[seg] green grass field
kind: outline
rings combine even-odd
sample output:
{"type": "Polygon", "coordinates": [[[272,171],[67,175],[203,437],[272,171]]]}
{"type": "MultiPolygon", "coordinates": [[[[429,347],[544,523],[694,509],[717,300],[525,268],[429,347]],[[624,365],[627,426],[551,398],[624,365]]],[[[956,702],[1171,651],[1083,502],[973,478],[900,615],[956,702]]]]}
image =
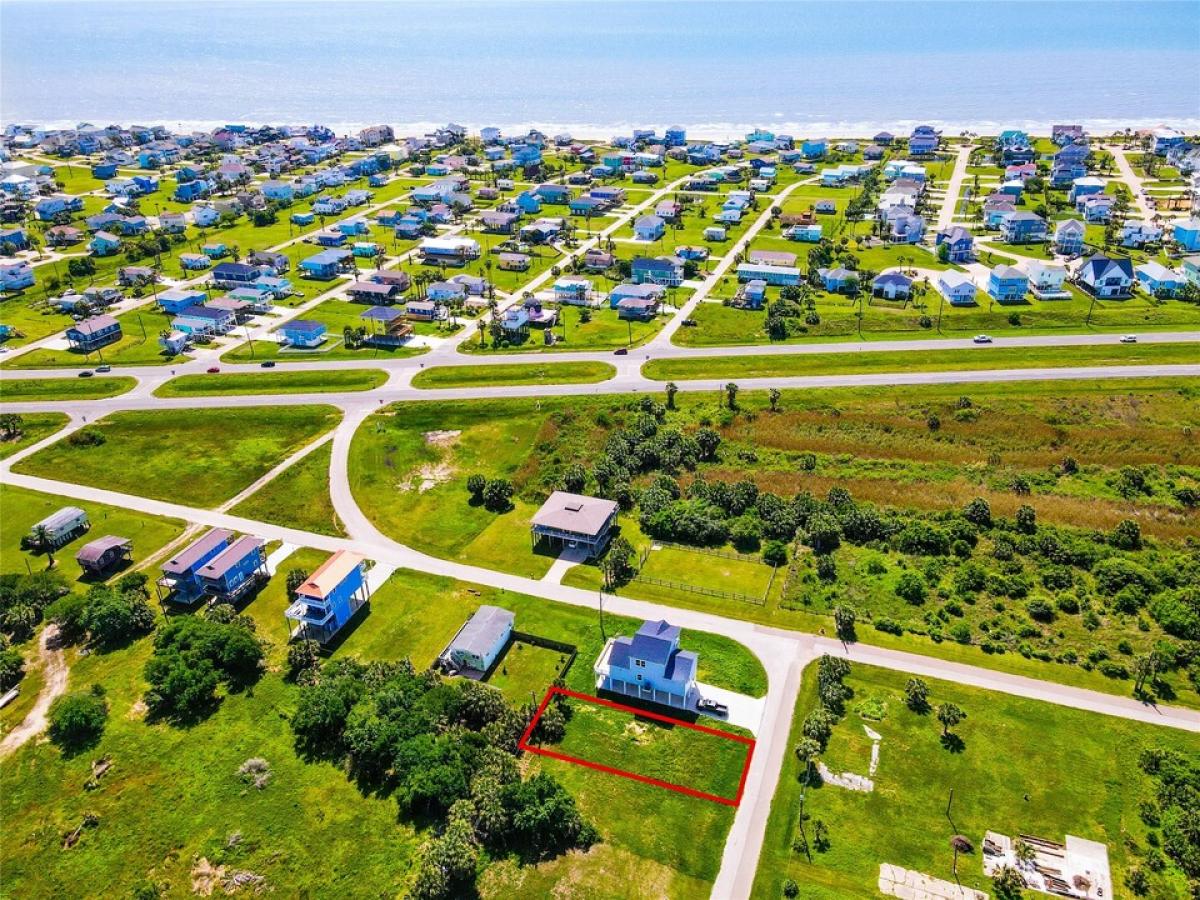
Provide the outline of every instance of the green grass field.
{"type": "MultiPolygon", "coordinates": [[[[812,854],[812,863],[791,847],[796,836],[802,773],[800,761],[789,751],[773,803],[752,897],[778,898],[784,877],[797,881],[806,900],[880,896],[875,888],[881,862],[894,864],[953,881],[950,836],[963,833],[977,849],[958,858],[958,877],[963,886],[991,892],[991,881],[983,876],[979,849],[985,829],[1010,835],[1029,834],[1061,842],[1067,833],[1108,844],[1115,896],[1126,896],[1124,872],[1147,851],[1148,829],[1137,813],[1139,801],[1151,795],[1150,780],[1136,767],[1139,750],[1156,745],[1196,754],[1194,735],[939,681],[930,681],[930,703],[954,702],[967,712],[967,719],[953,730],[964,742],[960,753],[946,749],[940,742],[941,728],[932,714],[915,714],[903,704],[904,674],[856,664],[847,683],[855,692],[822,760],[833,772],[865,772],[871,746],[862,729],[864,723],[882,735],[874,792],[860,793],[829,785],[809,786],[805,802],[810,842],[816,819],[828,827],[830,849],[812,854]],[[865,700],[886,704],[883,720],[864,720],[855,710],[865,700]],[[947,803],[951,789],[954,793],[948,820],[947,803]]],[[[800,741],[802,719],[816,704],[815,666],[808,669],[797,705],[789,744],[800,741]]],[[[1180,880],[1152,874],[1151,896],[1183,898],[1186,893],[1180,880]]]]}
{"type": "Polygon", "coordinates": [[[588,383],[600,382],[615,376],[616,370],[611,364],[596,362],[578,362],[558,363],[548,362],[497,366],[472,365],[454,366],[438,366],[422,370],[412,379],[412,386],[420,388],[439,388],[472,387],[482,385],[502,386],[511,385],[588,383]]]}
{"type": "Polygon", "coordinates": [[[772,596],[777,596],[782,577],[776,582],[772,568],[755,559],[733,559],[700,551],[673,547],[662,547],[650,551],[639,574],[646,578],[678,583],[703,589],[728,592],[765,601],[769,589],[773,590],[772,596]]]}
{"type": "Polygon", "coordinates": [[[61,429],[68,422],[68,415],[60,413],[22,413],[21,415],[22,424],[18,433],[11,438],[0,441],[0,459],[4,459],[49,436],[61,429]]]}
{"type": "Polygon", "coordinates": [[[159,332],[169,328],[171,317],[149,305],[115,316],[122,326],[122,337],[115,342],[89,353],[60,349],[36,349],[15,358],[7,366],[14,368],[30,369],[45,368],[77,368],[103,364],[136,366],[147,365],[163,365],[188,359],[187,354],[171,357],[158,345],[159,332]]]}
{"type": "Polygon", "coordinates": [[[807,376],[896,371],[955,371],[1018,368],[1170,364],[1194,363],[1200,356],[1200,346],[1193,343],[1125,345],[1116,343],[1115,337],[1112,345],[1068,347],[983,347],[976,349],[929,351],[906,351],[717,357],[653,360],[642,366],[645,377],[662,380],[807,376]]]}
{"type": "Polygon", "coordinates": [[[502,692],[513,703],[540,702],[547,689],[558,676],[566,662],[566,657],[559,651],[519,641],[512,641],[487,681],[502,692]]]}
{"type": "Polygon", "coordinates": [[[51,445],[17,464],[17,470],[23,473],[64,480],[162,500],[212,507],[231,497],[320,434],[333,427],[341,415],[333,408],[317,406],[177,410],[168,415],[157,412],[119,412],[89,425],[87,431],[102,436],[103,444],[84,445],[65,440],[51,445]]]}
{"type": "Polygon", "coordinates": [[[0,381],[0,402],[16,403],[23,402],[88,400],[108,398],[127,392],[135,386],[136,380],[131,377],[93,377],[88,379],[72,378],[16,379],[0,381]]]}
{"type": "Polygon", "coordinates": [[[75,506],[87,513],[91,526],[89,530],[53,552],[54,566],[69,582],[79,581],[84,575],[74,556],[87,542],[106,535],[115,535],[131,539],[133,543],[132,567],[183,533],[182,521],[151,516],[109,505],[63,498],[14,486],[2,486],[0,494],[0,573],[23,573],[47,569],[49,560],[45,554],[21,550],[21,540],[35,524],[65,506],[75,506]]]}
{"type": "Polygon", "coordinates": [[[346,370],[251,373],[230,373],[181,376],[161,384],[154,392],[154,396],[165,397],[347,392],[372,390],[386,382],[388,373],[375,369],[350,369],[346,370]]]}
{"type": "Polygon", "coordinates": [[[232,509],[232,514],[316,533],[343,536],[345,532],[333,508],[329,488],[329,471],[331,456],[331,444],[327,443],[294,464],[232,509]]]}

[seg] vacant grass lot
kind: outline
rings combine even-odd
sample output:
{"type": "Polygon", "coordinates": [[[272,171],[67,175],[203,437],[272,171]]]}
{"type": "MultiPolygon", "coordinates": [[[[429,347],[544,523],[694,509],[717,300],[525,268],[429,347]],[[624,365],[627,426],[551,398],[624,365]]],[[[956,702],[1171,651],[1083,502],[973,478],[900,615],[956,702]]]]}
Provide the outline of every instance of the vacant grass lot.
{"type": "Polygon", "coordinates": [[[284,371],[259,374],[239,373],[192,375],[181,376],[164,383],[155,390],[154,396],[173,397],[345,392],[371,390],[385,383],[388,376],[383,370],[369,369],[288,372],[284,371]]]}
{"type": "MultiPolygon", "coordinates": [[[[573,698],[566,701],[571,714],[564,741],[548,748],[582,759],[729,799],[735,798],[748,749],[746,744],[655,719],[573,698]]],[[[705,727],[745,735],[744,731],[704,719],[705,727]]],[[[643,790],[665,790],[652,785],[640,785],[643,790]]]]}
{"type": "MultiPolygon", "coordinates": [[[[955,833],[967,836],[977,851],[958,857],[958,877],[963,886],[991,892],[990,880],[983,877],[979,850],[985,829],[1010,835],[1027,834],[1061,842],[1067,833],[1108,844],[1115,896],[1127,896],[1124,874],[1147,850],[1147,828],[1137,813],[1139,802],[1152,796],[1151,781],[1137,768],[1138,753],[1146,747],[1169,747],[1196,755],[1194,735],[938,681],[930,682],[930,704],[954,702],[967,712],[967,720],[954,729],[964,744],[959,753],[943,748],[934,714],[915,714],[903,704],[905,675],[856,664],[847,683],[855,692],[822,760],[833,772],[866,772],[870,746],[861,727],[865,724],[883,736],[874,792],[860,793],[829,785],[809,786],[805,803],[810,843],[816,819],[825,823],[829,832],[829,850],[812,854],[812,862],[791,847],[796,836],[802,773],[800,760],[788,752],[773,804],[752,896],[766,900],[779,897],[783,879],[790,877],[802,885],[801,896],[810,900],[875,896],[880,863],[892,863],[952,881],[953,852],[948,842],[955,833]],[[886,705],[882,721],[862,719],[855,707],[867,700],[886,705]],[[948,821],[947,799],[954,792],[948,821]]],[[[801,721],[816,704],[816,667],[808,668],[795,712],[790,744],[799,743],[801,721]]],[[[1181,881],[1151,874],[1153,885],[1148,897],[1186,897],[1181,881]]]]}
{"type": "Polygon", "coordinates": [[[607,363],[593,362],[578,362],[558,363],[541,363],[517,364],[498,366],[474,365],[452,366],[438,366],[420,371],[412,380],[412,386],[422,388],[449,388],[485,385],[498,386],[544,384],[594,383],[609,379],[616,374],[615,367],[607,363]]]}
{"type": "Polygon", "coordinates": [[[93,377],[84,379],[73,378],[18,379],[0,381],[0,402],[15,403],[23,402],[88,400],[112,397],[126,392],[135,386],[136,380],[131,377],[93,377]]]}
{"type": "Polygon", "coordinates": [[[90,530],[52,553],[56,569],[70,582],[80,581],[84,575],[75,559],[75,554],[89,541],[107,535],[117,535],[133,540],[132,567],[154,553],[182,533],[184,525],[181,521],[151,516],[109,505],[68,499],[13,486],[2,486],[0,493],[0,573],[23,573],[47,569],[49,560],[45,555],[21,550],[20,542],[36,523],[65,506],[74,506],[86,511],[91,525],[90,530]]]}
{"type": "Polygon", "coordinates": [[[22,413],[21,416],[22,424],[19,432],[12,437],[0,441],[0,459],[4,459],[45,438],[61,429],[68,422],[68,415],[60,413],[22,413]]]}
{"type": "Polygon", "coordinates": [[[344,536],[345,532],[330,500],[329,475],[332,443],[327,443],[291,466],[232,509],[230,513],[248,518],[321,534],[344,536]]]}
{"type": "Polygon", "coordinates": [[[1112,346],[1047,347],[983,347],[974,349],[927,351],[906,351],[717,357],[653,360],[643,365],[642,372],[646,377],[662,380],[807,376],[896,371],[949,371],[1111,365],[1188,364],[1200,359],[1200,345],[1193,343],[1128,345],[1116,343],[1112,346]]]}
{"type": "Polygon", "coordinates": [[[316,406],[176,410],[168,415],[156,412],[119,412],[88,426],[86,433],[98,435],[103,443],[91,445],[64,440],[47,447],[17,464],[19,472],[191,505],[213,507],[236,494],[301,447],[336,424],[341,414],[333,408],[316,406]]]}
{"type": "Polygon", "coordinates": [[[775,579],[773,568],[756,559],[735,559],[708,553],[672,547],[661,547],[650,551],[639,574],[645,578],[679,583],[701,589],[727,592],[751,597],[757,600],[766,600],[771,589],[771,596],[777,596],[782,577],[775,579]]]}

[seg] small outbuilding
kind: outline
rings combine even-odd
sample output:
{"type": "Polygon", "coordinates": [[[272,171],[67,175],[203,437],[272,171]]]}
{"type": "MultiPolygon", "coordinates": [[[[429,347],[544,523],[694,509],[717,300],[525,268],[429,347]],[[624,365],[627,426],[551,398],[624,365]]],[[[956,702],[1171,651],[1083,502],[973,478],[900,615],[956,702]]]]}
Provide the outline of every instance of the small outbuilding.
{"type": "Polygon", "coordinates": [[[445,666],[458,670],[467,670],[477,673],[485,673],[489,671],[508,644],[512,636],[515,618],[511,611],[490,605],[481,605],[459,630],[439,658],[445,666]]]}

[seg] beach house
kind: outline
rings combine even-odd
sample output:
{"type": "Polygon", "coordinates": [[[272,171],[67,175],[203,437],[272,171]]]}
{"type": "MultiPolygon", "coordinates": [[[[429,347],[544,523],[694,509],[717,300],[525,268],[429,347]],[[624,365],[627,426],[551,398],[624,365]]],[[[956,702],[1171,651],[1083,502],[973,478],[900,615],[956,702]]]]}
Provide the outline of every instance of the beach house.
{"type": "Polygon", "coordinates": [[[1150,260],[1137,266],[1135,270],[1136,279],[1140,287],[1149,294],[1156,297],[1173,297],[1185,283],[1185,279],[1180,274],[1156,261],[1150,260]]]}
{"type": "Polygon", "coordinates": [[[947,270],[938,274],[937,285],[938,292],[953,306],[973,306],[976,302],[976,285],[966,273],[951,270],[947,270]]]}
{"type": "Polygon", "coordinates": [[[285,612],[291,633],[295,637],[327,643],[369,602],[370,592],[367,577],[366,557],[347,550],[338,550],[325,560],[295,591],[295,600],[285,612]],[[289,625],[296,622],[294,630],[289,625]]]}
{"type": "Polygon", "coordinates": [[[617,521],[618,505],[615,501],[562,491],[554,491],[533,516],[531,522],[531,537],[534,548],[544,542],[553,550],[582,549],[591,558],[600,555],[607,546],[617,521]]]}
{"type": "Polygon", "coordinates": [[[199,569],[224,551],[234,537],[234,532],[221,528],[213,528],[181,550],[161,567],[162,575],[155,584],[160,601],[168,599],[189,605],[203,595],[203,587],[199,574],[199,569]]]}
{"type": "Polygon", "coordinates": [[[74,506],[64,507],[33,525],[28,534],[28,539],[39,545],[44,538],[50,547],[57,548],[67,543],[77,535],[87,531],[91,526],[86,512],[74,506]]]}
{"type": "Polygon", "coordinates": [[[1067,270],[1065,266],[1059,264],[1037,260],[1031,260],[1026,265],[1030,292],[1039,300],[1069,299],[1072,295],[1064,286],[1067,275],[1067,270]]]}
{"type": "Polygon", "coordinates": [[[300,348],[310,348],[318,346],[325,340],[327,327],[324,323],[312,320],[295,319],[279,327],[279,333],[289,346],[300,348]]]}
{"type": "Polygon", "coordinates": [[[1134,280],[1134,273],[1131,261],[1126,258],[1111,258],[1101,254],[1097,254],[1084,261],[1077,274],[1080,284],[1097,297],[1109,299],[1121,299],[1130,297],[1134,280]]]}
{"type": "Polygon", "coordinates": [[[1059,222],[1056,226],[1054,234],[1055,250],[1060,254],[1070,256],[1078,255],[1082,252],[1086,226],[1084,222],[1076,219],[1067,219],[1059,222]]]}
{"type": "Polygon", "coordinates": [[[631,278],[636,284],[648,283],[671,286],[679,286],[684,281],[684,265],[682,260],[672,256],[652,258],[648,257],[636,257],[631,264],[631,278]]]}
{"type": "Polygon", "coordinates": [[[212,597],[219,603],[236,603],[257,585],[266,581],[269,576],[266,567],[265,543],[261,538],[245,535],[238,538],[196,569],[196,576],[199,580],[202,592],[212,597]]]}
{"type": "Polygon", "coordinates": [[[108,315],[97,315],[78,322],[68,328],[65,333],[70,349],[77,351],[90,352],[120,340],[123,334],[120,321],[108,315]]]}
{"type": "Polygon", "coordinates": [[[690,708],[698,697],[696,678],[699,657],[693,652],[679,649],[680,629],[662,620],[644,622],[633,637],[618,636],[608,640],[594,666],[597,691],[607,691],[676,708],[690,708]]]}
{"type": "Polygon", "coordinates": [[[973,257],[974,251],[974,238],[970,231],[961,226],[952,226],[938,231],[935,238],[935,246],[939,248],[944,245],[949,249],[945,260],[953,263],[970,261],[973,257]]]}
{"type": "Polygon", "coordinates": [[[991,270],[988,280],[987,293],[995,300],[1000,303],[1021,302],[1028,291],[1029,285],[1028,279],[1025,273],[1011,265],[1001,264],[991,270]]]}
{"type": "Polygon", "coordinates": [[[444,668],[457,671],[467,670],[474,673],[487,673],[508,645],[513,632],[515,617],[511,611],[491,605],[481,605],[458,631],[439,657],[444,668]]]}

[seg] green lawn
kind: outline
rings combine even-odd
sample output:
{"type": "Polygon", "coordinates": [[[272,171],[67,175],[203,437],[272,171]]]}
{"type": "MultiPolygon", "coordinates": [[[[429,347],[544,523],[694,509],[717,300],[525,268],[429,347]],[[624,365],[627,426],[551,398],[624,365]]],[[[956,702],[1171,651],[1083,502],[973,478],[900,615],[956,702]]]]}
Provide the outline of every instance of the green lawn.
{"type": "MultiPolygon", "coordinates": [[[[571,713],[563,742],[546,748],[575,757],[727,799],[735,799],[748,750],[742,742],[694,730],[676,724],[571,698],[566,701],[571,713]]],[[[667,789],[654,785],[629,784],[617,780],[611,785],[614,793],[627,788],[629,792],[655,792],[667,789]]],[[[704,727],[745,735],[742,731],[703,718],[704,727]]],[[[703,816],[712,800],[696,798],[697,816],[703,816]]]]}
{"type": "Polygon", "coordinates": [[[385,383],[388,377],[386,371],[373,369],[350,369],[346,370],[283,372],[209,374],[180,376],[161,385],[153,392],[156,397],[172,397],[342,392],[371,390],[385,383]]]}
{"type": "Polygon", "coordinates": [[[167,415],[157,412],[124,412],[111,415],[87,427],[86,432],[98,434],[104,442],[94,446],[62,440],[19,462],[17,471],[164,500],[212,508],[237,493],[297,450],[335,425],[341,414],[330,406],[176,410],[167,415]]]}
{"type": "Polygon", "coordinates": [[[248,518],[321,534],[344,536],[345,532],[333,508],[329,488],[329,470],[331,458],[331,443],[327,443],[297,462],[233,508],[230,513],[248,518]]]}
{"type": "Polygon", "coordinates": [[[69,581],[79,581],[84,573],[74,558],[79,549],[91,540],[108,535],[115,535],[131,539],[133,543],[132,565],[136,565],[182,533],[184,525],[179,520],[159,518],[104,504],[68,499],[12,486],[2,486],[0,492],[0,573],[22,573],[46,569],[49,559],[43,554],[24,551],[20,548],[21,539],[31,531],[33,525],[65,506],[75,506],[87,513],[91,526],[90,530],[53,552],[55,567],[69,581]]]}
{"type": "Polygon", "coordinates": [[[93,377],[88,379],[72,378],[19,379],[0,381],[0,402],[16,403],[23,402],[88,400],[112,397],[127,392],[136,385],[136,379],[129,377],[93,377]]]}
{"type": "Polygon", "coordinates": [[[650,551],[640,575],[647,578],[673,582],[710,590],[722,591],[760,599],[766,599],[769,587],[778,593],[783,573],[773,582],[773,568],[755,559],[735,559],[704,552],[673,547],[662,547],[650,551]]]}
{"type": "MultiPolygon", "coordinates": [[[[990,879],[983,878],[979,849],[986,829],[1010,835],[1027,834],[1061,842],[1067,833],[1108,844],[1115,896],[1128,896],[1123,873],[1146,853],[1149,830],[1138,814],[1138,802],[1151,796],[1151,783],[1135,762],[1142,748],[1162,746],[1196,755],[1194,735],[938,681],[930,682],[930,704],[954,702],[967,712],[967,720],[954,729],[964,744],[960,752],[949,751],[940,743],[940,727],[932,715],[912,713],[902,701],[906,675],[856,664],[847,684],[855,692],[822,760],[833,771],[866,772],[870,746],[861,727],[865,724],[883,736],[873,793],[856,792],[829,785],[809,786],[805,803],[810,841],[816,819],[828,826],[830,847],[824,852],[813,852],[811,863],[791,846],[796,835],[802,772],[795,754],[786,753],[781,781],[774,798],[752,897],[777,899],[784,878],[794,878],[807,900],[875,896],[880,862],[894,864],[953,881],[950,836],[965,834],[977,850],[958,858],[958,876],[963,886],[991,891],[990,879]],[[862,720],[855,708],[866,699],[887,704],[883,721],[862,720]],[[947,801],[954,790],[948,821],[947,801]]],[[[815,667],[809,667],[796,708],[790,744],[799,742],[801,721],[816,704],[815,667]]],[[[1179,878],[1152,874],[1151,896],[1182,898],[1187,895],[1179,878]]]]}
{"type": "Polygon", "coordinates": [[[654,360],[644,364],[642,371],[646,377],[662,380],[806,376],[897,371],[955,371],[993,369],[1111,365],[1184,364],[1194,362],[1200,355],[1200,347],[1192,343],[1114,345],[1069,347],[982,347],[978,349],[942,350],[934,356],[925,351],[903,351],[719,357],[654,360]]]}
{"type": "Polygon", "coordinates": [[[500,386],[542,384],[596,383],[607,380],[616,374],[615,367],[607,363],[593,362],[573,362],[563,363],[545,362],[528,364],[439,366],[422,370],[412,379],[412,386],[420,388],[439,388],[472,387],[482,385],[500,386]]]}
{"type": "MultiPolygon", "coordinates": [[[[13,347],[46,337],[69,326],[72,322],[71,318],[46,304],[46,297],[50,295],[50,291],[40,288],[0,297],[0,322],[15,329],[21,335],[9,337],[2,345],[13,347]]],[[[38,268],[39,278],[49,271],[45,268],[38,268]]]]}
{"type": "Polygon", "coordinates": [[[559,675],[566,662],[565,655],[556,650],[513,640],[497,664],[487,683],[502,691],[510,701],[515,703],[540,702],[547,689],[559,675]]]}
{"type": "Polygon", "coordinates": [[[58,431],[68,422],[68,415],[60,413],[24,413],[20,415],[22,424],[20,430],[11,438],[0,441],[0,459],[6,458],[58,431]]]}

